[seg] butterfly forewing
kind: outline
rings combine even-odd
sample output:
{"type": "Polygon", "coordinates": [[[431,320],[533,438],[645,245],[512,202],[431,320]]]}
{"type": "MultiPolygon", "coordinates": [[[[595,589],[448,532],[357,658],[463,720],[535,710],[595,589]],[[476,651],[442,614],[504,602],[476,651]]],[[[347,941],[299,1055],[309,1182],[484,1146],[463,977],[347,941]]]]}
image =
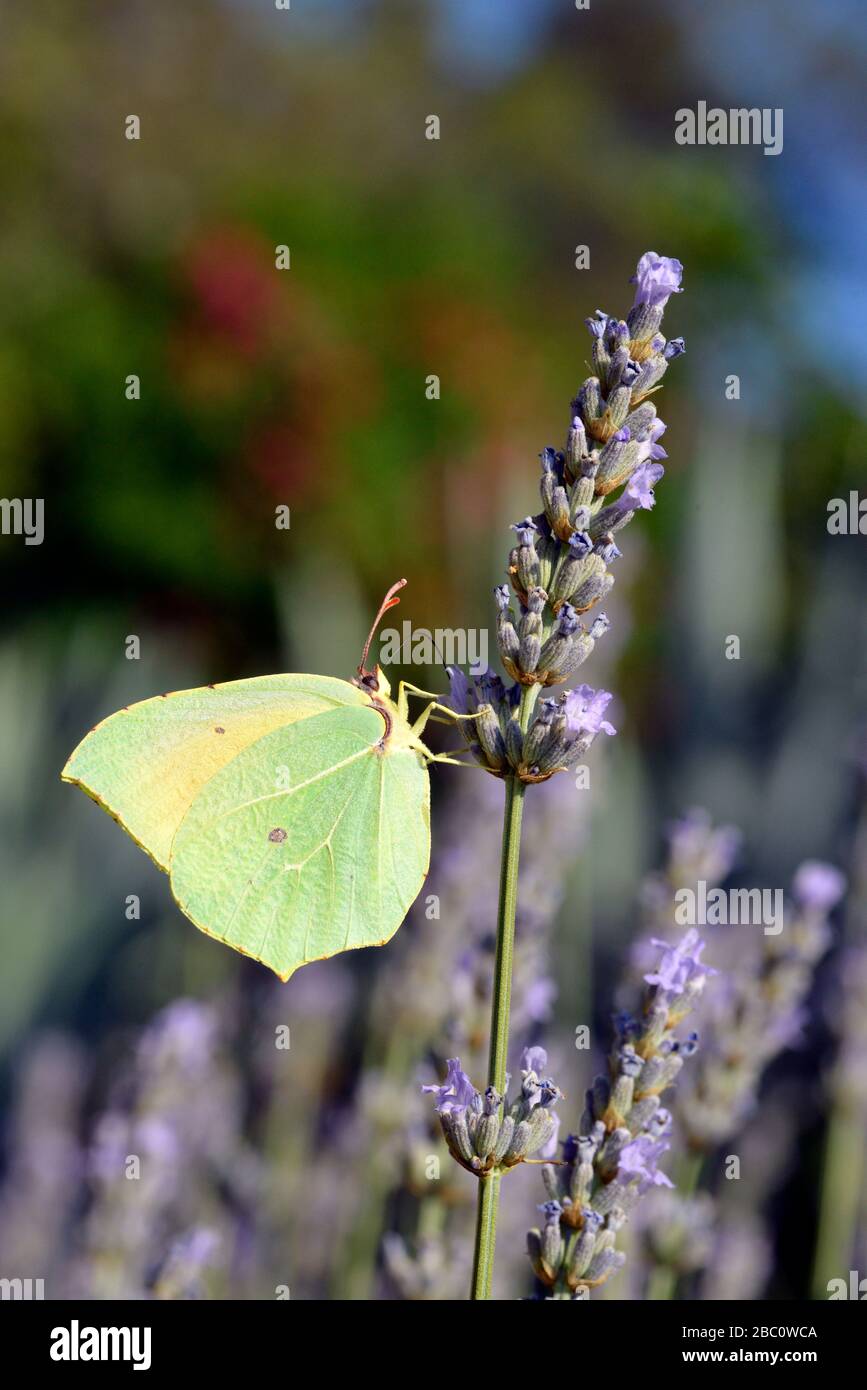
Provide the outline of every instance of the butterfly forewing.
{"type": "Polygon", "coordinates": [[[79,785],[120,823],[162,869],[167,870],[173,837],[197,795],[210,779],[252,743],[268,732],[337,709],[363,706],[366,698],[356,686],[334,678],[295,674],[278,674],[172,693],[137,703],[103,721],[79,744],[62,773],[63,779],[79,785]]]}

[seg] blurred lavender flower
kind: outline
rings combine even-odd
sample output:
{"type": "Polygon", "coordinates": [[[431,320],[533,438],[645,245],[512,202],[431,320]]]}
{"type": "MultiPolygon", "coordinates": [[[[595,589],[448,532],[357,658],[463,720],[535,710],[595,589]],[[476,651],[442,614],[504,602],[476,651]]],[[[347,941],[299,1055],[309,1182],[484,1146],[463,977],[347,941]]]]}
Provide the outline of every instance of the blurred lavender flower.
{"type": "MultiPolygon", "coordinates": [[[[742,843],[741,832],[732,826],[715,827],[709,814],[704,809],[694,808],[667,826],[667,856],[664,870],[651,872],[642,883],[640,897],[648,929],[655,928],[657,935],[672,935],[677,929],[675,918],[675,892],[686,887],[694,889],[701,880],[711,889],[726,879],[734,866],[742,843]]],[[[639,953],[634,953],[639,963],[639,953]]]]}
{"type": "Polygon", "coordinates": [[[641,1231],[648,1259],[671,1269],[680,1277],[705,1267],[714,1249],[716,1205],[711,1195],[683,1196],[673,1191],[669,1193],[649,1194],[642,1216],[641,1231]]]}
{"type": "Polygon", "coordinates": [[[770,1061],[799,1037],[806,1017],[804,1005],[818,960],[823,956],[831,940],[827,914],[844,890],[842,876],[830,866],[811,863],[798,869],[794,881],[795,903],[780,935],[761,935],[760,942],[745,950],[739,942],[722,987],[714,993],[712,1004],[703,1020],[705,1040],[701,1059],[691,1075],[688,1093],[682,1097],[681,1120],[690,1144],[695,1150],[708,1151],[740,1128],[757,1103],[759,1082],[770,1061]]]}
{"type": "Polygon", "coordinates": [[[87,1072],[82,1049],[72,1040],[58,1033],[45,1033],[22,1058],[7,1137],[8,1151],[5,1178],[0,1194],[0,1271],[6,1275],[45,1280],[46,1297],[59,1298],[67,1295],[63,1261],[71,1222],[79,1202],[84,1161],[78,1137],[81,1107],[87,1072]]]}
{"type": "Polygon", "coordinates": [[[241,1137],[240,1080],[233,1066],[223,1057],[219,1018],[215,1010],[190,1000],[178,1000],[158,1014],[140,1038],[133,1067],[117,1088],[118,1097],[95,1123],[88,1167],[92,1196],[83,1234],[84,1249],[75,1269],[79,1296],[100,1298],[197,1297],[204,1268],[213,1263],[218,1246],[232,1247],[242,1213],[252,1205],[256,1173],[251,1154],[241,1137]],[[216,1224],[211,1236],[192,1238],[196,1228],[210,1229],[216,1224]],[[222,1193],[231,1194],[231,1206],[223,1204],[222,1193]]]}
{"type": "Polygon", "coordinates": [[[383,1240],[383,1259],[387,1278],[401,1299],[409,1301],[447,1300],[456,1301],[464,1297],[466,1281],[466,1268],[472,1257],[472,1246],[453,1237],[425,1236],[412,1245],[397,1233],[387,1233],[383,1240]]]}
{"type": "Polygon", "coordinates": [[[805,861],[799,868],[794,876],[792,889],[794,898],[803,909],[815,911],[822,914],[828,913],[841,899],[846,889],[846,879],[844,874],[834,866],[818,861],[805,861]]]}
{"type": "Polygon", "coordinates": [[[212,1267],[220,1247],[220,1236],[212,1229],[199,1226],[174,1241],[156,1280],[154,1291],[155,1297],[162,1299],[184,1300],[199,1299],[205,1296],[204,1274],[212,1267]]]}
{"type": "MultiPolygon", "coordinates": [[[[754,1214],[742,1212],[718,1224],[712,1235],[712,1245],[702,1259],[692,1259],[692,1269],[704,1267],[699,1296],[704,1300],[751,1300],[759,1298],[772,1266],[773,1247],[760,1219],[754,1214]]],[[[703,1253],[693,1251],[694,1256],[703,1253]]]]}

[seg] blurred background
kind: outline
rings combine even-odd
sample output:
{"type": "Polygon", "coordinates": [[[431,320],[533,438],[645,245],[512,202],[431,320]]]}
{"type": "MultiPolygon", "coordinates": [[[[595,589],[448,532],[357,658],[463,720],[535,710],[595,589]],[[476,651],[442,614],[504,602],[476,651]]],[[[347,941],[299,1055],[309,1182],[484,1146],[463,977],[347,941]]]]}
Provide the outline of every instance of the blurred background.
{"type": "MultiPolygon", "coordinates": [[[[569,402],[589,368],[588,313],[627,311],[635,262],[649,248],[683,261],[685,293],[669,303],[665,330],[688,341],[659,398],[669,458],[654,510],[626,533],[606,636],[584,677],[615,692],[617,737],[594,749],[590,792],[557,778],[529,797],[514,1041],[548,1047],[571,1128],[609,1041],[609,1019],[637,936],[669,915],[670,886],[694,877],[786,890],[803,860],[829,861],[850,885],[799,985],[799,1023],[764,1052],[746,1104],[708,1147],[696,1197],[683,1194],[676,1242],[655,1240],[651,1215],[630,1233],[630,1260],[605,1297],[827,1297],[827,1279],[867,1268],[864,1149],[867,1109],[864,536],[828,534],[828,502],[865,486],[864,80],[867,19],[857,0],[659,1],[445,0],[217,0],[45,3],[2,8],[0,141],[7,183],[0,243],[0,496],[45,498],[44,544],[0,536],[0,870],[3,946],[0,974],[0,1276],[43,1278],[55,1297],[457,1298],[467,1289],[474,1183],[450,1162],[418,1092],[454,1053],[483,1071],[500,784],[445,767],[434,775],[434,921],[417,909],[390,947],[303,969],[287,986],[201,935],[173,908],[167,881],[94,805],[58,780],[68,752],[100,717],[160,691],[284,669],[350,676],[381,593],[402,574],[410,580],[397,616],[425,628],[488,628],[515,520],[537,509],[538,450],[564,442],[569,402]],[[784,109],[784,152],[674,144],[675,110],[707,105],[784,109]],[[749,1180],[725,1182],[722,1158],[740,1153],[749,1180]],[[591,1024],[592,1053],[572,1046],[578,1025],[591,1024]],[[141,1156],[141,1180],[124,1178],[127,1156],[141,1156]],[[140,117],[141,139],[124,138],[128,115],[140,117]]],[[[497,1296],[532,1294],[522,1241],[545,1194],[531,1169],[505,1183],[497,1296]]],[[[740,965],[758,979],[761,939],[737,940],[740,965]]],[[[442,688],[443,672],[413,668],[391,673],[442,688]]]]}

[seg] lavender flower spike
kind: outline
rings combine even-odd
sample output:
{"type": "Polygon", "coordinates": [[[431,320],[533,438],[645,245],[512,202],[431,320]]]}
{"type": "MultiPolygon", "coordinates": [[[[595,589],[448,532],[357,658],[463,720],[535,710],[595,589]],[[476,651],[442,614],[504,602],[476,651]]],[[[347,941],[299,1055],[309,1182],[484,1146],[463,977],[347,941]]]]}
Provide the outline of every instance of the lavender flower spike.
{"type": "MultiPolygon", "coordinates": [[[[448,1060],[446,1081],[441,1085],[423,1086],[422,1091],[437,1095],[436,1108],[445,1140],[454,1160],[481,1179],[492,1173],[502,1173],[540,1151],[548,1155],[549,1147],[557,1132],[557,1117],[552,1108],[562,1096],[554,1082],[541,1076],[547,1065],[547,1054],[540,1046],[525,1049],[522,1059],[522,1079],[517,1098],[510,1103],[490,1084],[482,1095],[462,1070],[458,1059],[448,1060]]],[[[510,1082],[507,1075],[505,1090],[510,1082]]]]}
{"type": "Polygon", "coordinates": [[[660,1106],[660,1095],[676,1080],[685,1062],[696,1050],[696,1034],[677,1039],[674,1032],[708,977],[716,972],[701,963],[703,943],[693,929],[676,948],[656,941],[663,951],[659,967],[645,976],[648,986],[639,1011],[616,1016],[617,1032],[607,1074],[598,1077],[588,1092],[580,1136],[570,1135],[564,1143],[562,1163],[542,1167],[547,1197],[545,1231],[535,1228],[528,1233],[528,1254],[547,1299],[577,1299],[606,1282],[624,1263],[626,1255],[616,1249],[617,1231],[648,1189],[674,1186],[659,1166],[659,1160],[670,1148],[671,1114],[660,1106]]]}
{"type": "Polygon", "coordinates": [[[610,697],[599,691],[590,707],[569,695],[567,707],[547,699],[537,702],[538,688],[565,684],[590,655],[609,622],[601,617],[584,625],[583,616],[603,601],[616,580],[609,566],[621,554],[612,534],[655,503],[653,488],[662,476],[666,451],[659,442],[666,428],[650,398],[682,348],[682,339],[668,339],[659,330],[667,298],[680,290],[681,262],[648,251],[638,262],[635,303],[626,319],[598,310],[587,322],[592,338],[592,375],[580,384],[572,401],[563,449],[547,446],[541,453],[541,511],[513,524],[514,540],[507,567],[508,584],[496,589],[498,649],[503,666],[514,685],[494,700],[453,671],[450,704],[460,713],[478,715],[460,726],[475,759],[493,776],[534,784],[570,768],[599,732],[614,733],[613,726],[596,717],[610,697]],[[576,730],[574,714],[585,720],[576,730]]]}
{"type": "MultiPolygon", "coordinates": [[[[803,1005],[810,989],[816,965],[828,948],[831,934],[827,918],[844,885],[843,876],[831,866],[808,861],[797,870],[793,882],[794,905],[786,911],[786,930],[779,936],[762,936],[760,951],[739,952],[737,964],[728,972],[724,988],[715,993],[705,1016],[707,1038],[699,1063],[692,1071],[681,1105],[682,1120],[693,1151],[707,1151],[737,1131],[757,1106],[761,1075],[774,1057],[798,1037],[804,1018],[803,1005]]],[[[688,951],[696,969],[702,971],[697,950],[688,951]]],[[[686,993],[691,992],[696,976],[691,974],[686,993]]]]}

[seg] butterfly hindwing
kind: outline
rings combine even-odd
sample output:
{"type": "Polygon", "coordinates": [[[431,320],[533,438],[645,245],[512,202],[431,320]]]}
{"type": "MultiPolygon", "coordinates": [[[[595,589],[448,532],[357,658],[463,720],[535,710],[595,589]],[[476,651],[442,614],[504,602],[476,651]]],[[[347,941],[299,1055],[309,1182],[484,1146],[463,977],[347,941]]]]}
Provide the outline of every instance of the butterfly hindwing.
{"type": "Polygon", "coordinates": [[[214,775],[195,798],[174,837],[170,863],[172,890],[180,907],[202,930],[266,964],[284,979],[304,963],[358,947],[383,944],[394,934],[420,889],[428,869],[430,840],[428,772],[418,752],[399,740],[383,740],[386,726],[381,713],[365,704],[328,711],[263,735],[214,775]]]}

